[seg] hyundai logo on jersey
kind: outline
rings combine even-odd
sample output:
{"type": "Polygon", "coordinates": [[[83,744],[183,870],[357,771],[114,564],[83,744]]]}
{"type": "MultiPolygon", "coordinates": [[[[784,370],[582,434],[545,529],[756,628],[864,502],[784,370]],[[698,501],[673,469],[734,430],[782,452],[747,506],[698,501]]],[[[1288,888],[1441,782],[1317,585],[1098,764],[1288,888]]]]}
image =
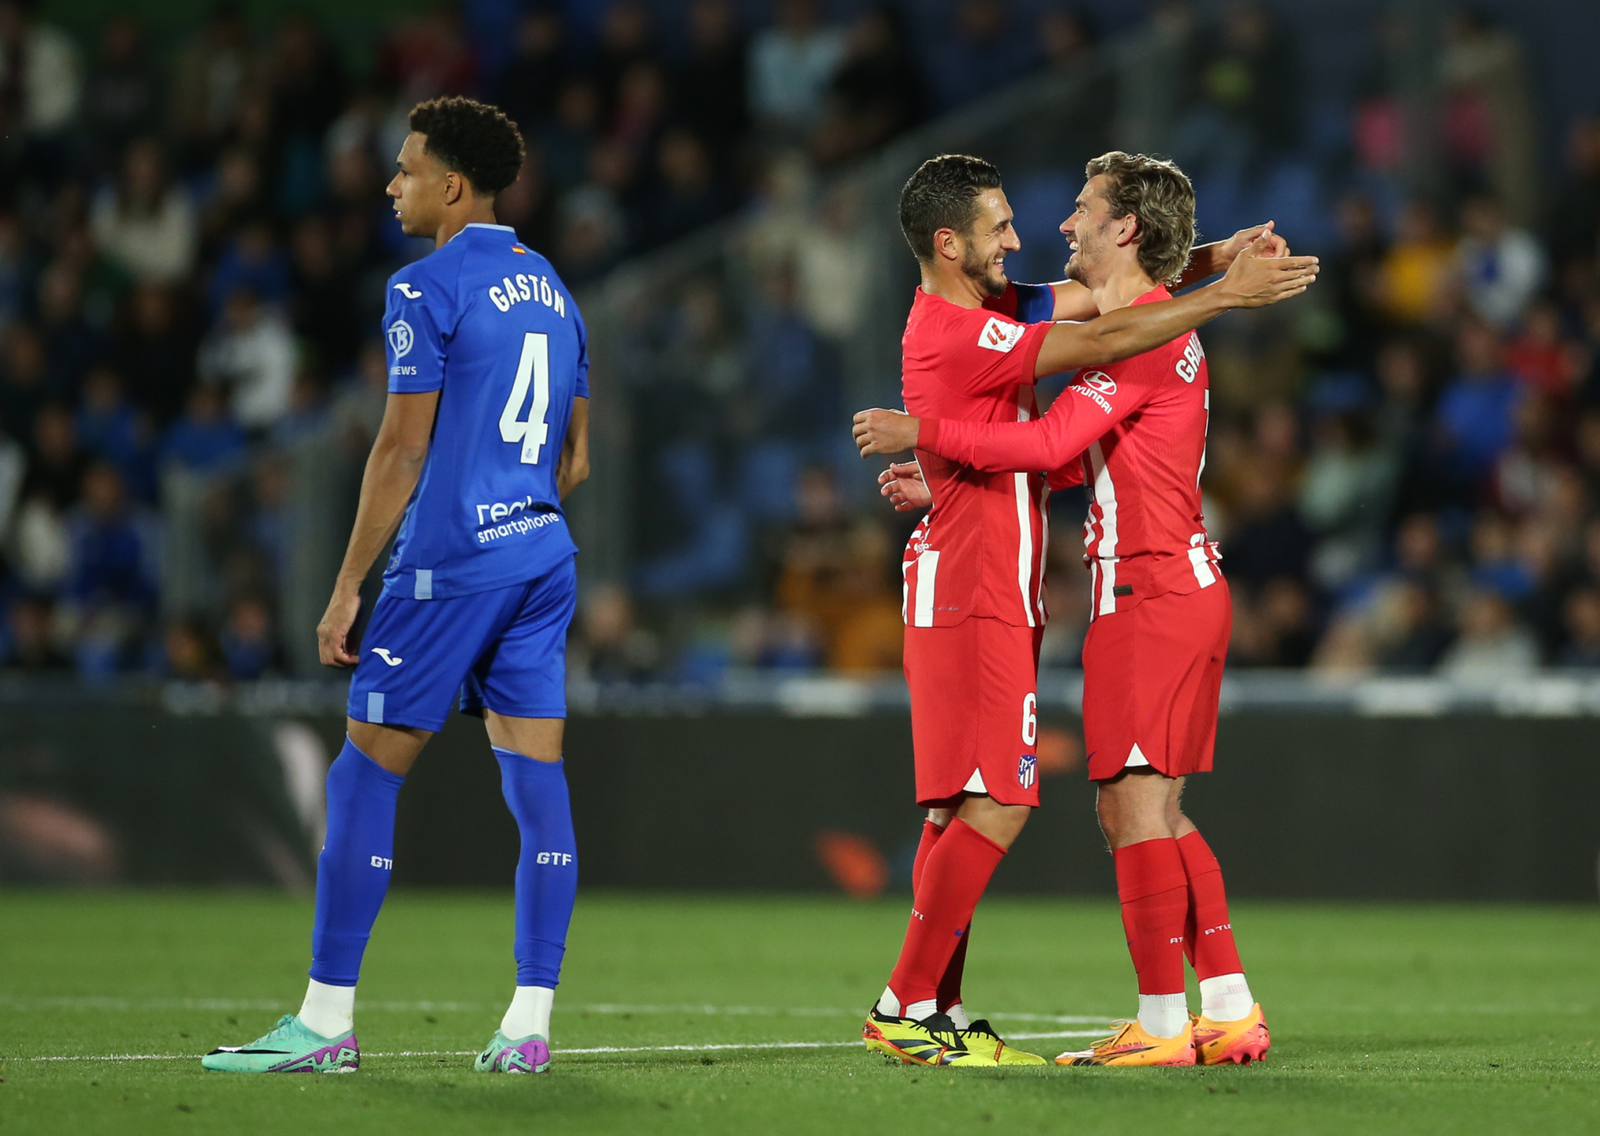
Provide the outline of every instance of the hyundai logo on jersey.
{"type": "Polygon", "coordinates": [[[1017,779],[1019,786],[1024,789],[1031,788],[1036,780],[1036,773],[1037,759],[1035,755],[1025,754],[1019,757],[1017,779]]]}

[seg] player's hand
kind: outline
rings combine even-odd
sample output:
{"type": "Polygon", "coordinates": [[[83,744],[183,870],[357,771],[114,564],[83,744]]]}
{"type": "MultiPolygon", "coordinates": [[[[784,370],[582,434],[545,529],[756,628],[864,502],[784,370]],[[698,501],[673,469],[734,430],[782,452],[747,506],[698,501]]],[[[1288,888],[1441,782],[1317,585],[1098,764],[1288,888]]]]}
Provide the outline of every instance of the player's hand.
{"type": "Polygon", "coordinates": [[[1318,258],[1310,256],[1275,256],[1271,251],[1276,234],[1264,232],[1252,240],[1230,266],[1219,286],[1229,307],[1257,307],[1269,305],[1302,293],[1314,282],[1319,269],[1318,258]]]}
{"type": "Polygon", "coordinates": [[[879,475],[880,493],[891,502],[897,512],[908,512],[929,508],[932,503],[931,492],[923,479],[919,463],[915,461],[908,463],[893,463],[879,475]]]}
{"type": "Polygon", "coordinates": [[[1286,241],[1275,230],[1275,220],[1266,223],[1240,230],[1219,245],[1217,259],[1213,262],[1219,271],[1225,271],[1256,239],[1265,235],[1268,239],[1266,250],[1261,255],[1268,257],[1285,257],[1291,254],[1286,241]]]}
{"type": "Polygon", "coordinates": [[[853,435],[863,458],[870,455],[899,453],[915,448],[921,420],[902,412],[883,409],[873,409],[859,412],[854,416],[853,435]]]}
{"type": "Polygon", "coordinates": [[[345,668],[356,665],[360,659],[351,652],[348,642],[349,633],[354,624],[360,605],[359,592],[336,590],[317,628],[320,663],[327,666],[345,668]]]}

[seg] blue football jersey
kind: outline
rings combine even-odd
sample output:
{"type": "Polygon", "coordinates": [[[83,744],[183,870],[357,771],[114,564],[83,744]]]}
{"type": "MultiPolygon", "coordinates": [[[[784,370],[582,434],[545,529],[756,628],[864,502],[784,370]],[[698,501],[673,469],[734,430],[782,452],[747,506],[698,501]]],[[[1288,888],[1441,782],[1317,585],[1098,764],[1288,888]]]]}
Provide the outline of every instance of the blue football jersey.
{"type": "Polygon", "coordinates": [[[477,593],[537,578],[576,550],[560,505],[556,475],[575,396],[588,397],[586,333],[576,305],[547,259],[521,245],[510,227],[473,223],[429,255],[389,278],[385,320],[390,393],[441,392],[430,451],[399,530],[384,578],[386,594],[419,599],[441,599],[477,593]]]}

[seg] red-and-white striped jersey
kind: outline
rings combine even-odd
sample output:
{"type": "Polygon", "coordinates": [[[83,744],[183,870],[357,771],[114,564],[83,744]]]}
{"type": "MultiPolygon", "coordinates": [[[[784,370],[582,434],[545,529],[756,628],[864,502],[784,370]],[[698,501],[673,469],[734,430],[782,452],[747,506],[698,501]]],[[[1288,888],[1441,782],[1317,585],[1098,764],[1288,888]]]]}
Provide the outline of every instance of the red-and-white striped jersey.
{"type": "MultiPolygon", "coordinates": [[[[917,447],[980,471],[1057,470],[1079,461],[1092,498],[1085,526],[1086,562],[1092,573],[1092,613],[1097,616],[1131,608],[1142,599],[1171,592],[1183,594],[1213,585],[1219,577],[1212,566],[1221,556],[1205,530],[1199,483],[1204,466],[1209,410],[1208,369],[1197,333],[1191,332],[1147,353],[1099,369],[1081,371],[1037,422],[1026,425],[923,419],[917,447]]],[[[1171,298],[1166,288],[1158,287],[1133,302],[1148,303],[1171,298]]]]}
{"type": "MultiPolygon", "coordinates": [[[[1014,625],[1043,626],[1046,616],[1043,592],[1044,562],[1048,537],[1045,507],[1049,490],[1042,475],[1011,472],[982,472],[920,450],[917,455],[934,503],[909,540],[903,559],[905,624],[922,627],[953,626],[972,616],[992,617],[1014,625]]],[[[957,419],[973,424],[1027,421],[1037,415],[1034,387],[1034,365],[1050,323],[1024,324],[1014,320],[1017,300],[1014,288],[980,308],[964,308],[918,288],[903,336],[903,398],[907,411],[919,417],[957,419]]]]}

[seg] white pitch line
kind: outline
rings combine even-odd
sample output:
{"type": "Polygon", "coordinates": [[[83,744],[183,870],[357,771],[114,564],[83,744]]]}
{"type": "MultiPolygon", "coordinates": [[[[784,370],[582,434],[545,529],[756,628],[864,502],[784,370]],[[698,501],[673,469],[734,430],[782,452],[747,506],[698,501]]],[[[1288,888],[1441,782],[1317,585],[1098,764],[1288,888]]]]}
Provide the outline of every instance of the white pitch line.
{"type": "MultiPolygon", "coordinates": [[[[172,1009],[211,1011],[247,1011],[284,1012],[287,1004],[278,1001],[201,998],[128,998],[105,996],[32,996],[0,995],[0,1005],[21,1009],[81,1009],[134,1011],[172,1009]]],[[[607,1003],[560,1008],[563,1013],[662,1015],[685,1014],[719,1016],[858,1017],[863,1013],[858,1009],[795,1007],[722,1006],[706,1004],[655,1004],[636,1005],[607,1003]]],[[[385,1012],[487,1012],[503,1010],[503,1003],[422,1000],[414,1001],[361,1001],[355,1005],[358,1010],[385,1012]]],[[[1059,1015],[999,1012],[987,1015],[992,1020],[1084,1024],[1110,1022],[1112,1015],[1059,1015]]]]}
{"type": "MultiPolygon", "coordinates": [[[[658,1046],[573,1048],[552,1050],[552,1056],[592,1055],[659,1052],[703,1052],[708,1051],[809,1049],[854,1047],[862,1043],[858,1040],[843,1041],[689,1044],[658,1046]]],[[[190,1060],[199,1058],[199,1054],[110,1054],[106,1055],[48,1055],[25,1058],[30,1062],[131,1061],[190,1060]]],[[[477,1056],[478,1050],[464,1051],[403,1051],[368,1053],[362,1056],[373,1058],[440,1057],[449,1056],[477,1056]]],[[[1087,1031],[1055,1031],[1040,1033],[1019,1033],[1011,1035],[1013,1040],[1031,1040],[1053,1038],[1089,1037],[1103,1034],[1103,1030],[1087,1031]]]]}

